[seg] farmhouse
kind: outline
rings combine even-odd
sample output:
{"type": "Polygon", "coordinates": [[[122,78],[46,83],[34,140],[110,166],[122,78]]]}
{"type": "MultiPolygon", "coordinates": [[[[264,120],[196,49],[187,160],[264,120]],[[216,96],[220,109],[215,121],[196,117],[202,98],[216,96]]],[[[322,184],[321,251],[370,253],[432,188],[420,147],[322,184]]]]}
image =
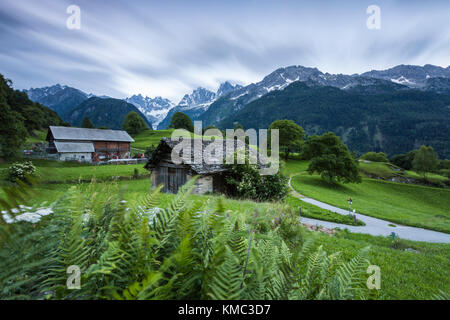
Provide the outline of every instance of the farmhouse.
{"type": "Polygon", "coordinates": [[[57,154],[59,160],[73,160],[89,162],[95,162],[104,161],[112,159],[124,159],[130,157],[130,145],[133,140],[126,131],[115,130],[92,129],[57,126],[50,126],[46,138],[48,142],[47,152],[51,154],[57,154]]]}
{"type": "Polygon", "coordinates": [[[163,184],[162,192],[172,193],[176,193],[180,187],[195,175],[199,175],[192,192],[198,194],[204,194],[210,192],[225,193],[227,192],[224,181],[228,169],[223,159],[227,156],[244,147],[246,154],[256,158],[258,167],[263,167],[267,160],[255,150],[239,140],[235,140],[230,143],[231,148],[226,148],[226,140],[219,140],[222,147],[222,152],[217,154],[210,152],[212,140],[193,139],[189,139],[191,144],[190,155],[179,154],[183,159],[181,164],[175,163],[172,158],[172,151],[180,141],[167,138],[163,138],[147,163],[144,168],[151,171],[151,185],[154,187],[163,184]],[[195,148],[196,140],[202,148],[195,148]],[[201,158],[200,163],[194,160],[201,158]]]}

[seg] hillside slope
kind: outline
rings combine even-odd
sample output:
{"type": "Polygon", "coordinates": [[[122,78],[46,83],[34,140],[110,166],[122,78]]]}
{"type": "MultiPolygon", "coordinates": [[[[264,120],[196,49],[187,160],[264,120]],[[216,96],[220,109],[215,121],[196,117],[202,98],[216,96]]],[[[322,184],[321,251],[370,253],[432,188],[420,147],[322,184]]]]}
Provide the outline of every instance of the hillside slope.
{"type": "Polygon", "coordinates": [[[136,112],[145,120],[149,127],[151,127],[151,125],[144,115],[133,105],[124,101],[119,99],[93,97],[83,102],[72,110],[67,114],[62,117],[75,126],[80,126],[85,116],[91,120],[95,127],[103,126],[112,129],[122,129],[122,124],[127,114],[132,111],[136,112]]]}
{"type": "Polygon", "coordinates": [[[271,92],[246,105],[240,110],[218,124],[220,128],[232,128],[235,121],[239,122],[246,128],[268,128],[272,121],[279,119],[291,119],[303,127],[309,135],[332,131],[341,136],[342,140],[353,150],[360,154],[369,151],[383,151],[391,155],[405,152],[420,147],[421,144],[432,145],[441,158],[450,158],[450,95],[440,94],[410,89],[398,90],[389,90],[389,88],[371,90],[370,86],[357,86],[349,90],[341,90],[337,88],[326,86],[310,86],[300,82],[295,82],[282,91],[271,92]]]}

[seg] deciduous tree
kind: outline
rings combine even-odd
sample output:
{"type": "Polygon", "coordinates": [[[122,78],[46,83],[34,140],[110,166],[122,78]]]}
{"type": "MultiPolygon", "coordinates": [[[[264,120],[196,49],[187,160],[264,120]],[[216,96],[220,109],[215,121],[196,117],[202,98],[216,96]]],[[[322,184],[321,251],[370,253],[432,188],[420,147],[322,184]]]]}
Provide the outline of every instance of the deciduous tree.
{"type": "Polygon", "coordinates": [[[302,148],[302,156],[306,159],[312,159],[307,170],[310,175],[316,172],[321,175],[321,177],[331,183],[336,181],[345,183],[354,182],[358,183],[361,182],[361,176],[359,175],[358,162],[353,154],[351,154],[346,145],[341,142],[340,138],[333,133],[329,132],[320,136],[315,135],[308,137],[302,148]]]}

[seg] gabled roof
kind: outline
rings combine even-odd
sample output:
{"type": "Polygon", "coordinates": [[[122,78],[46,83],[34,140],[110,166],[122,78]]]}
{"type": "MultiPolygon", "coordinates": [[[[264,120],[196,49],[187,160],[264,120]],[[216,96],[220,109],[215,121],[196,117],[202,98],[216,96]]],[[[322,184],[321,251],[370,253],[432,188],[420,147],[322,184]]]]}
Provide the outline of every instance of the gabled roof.
{"type": "Polygon", "coordinates": [[[95,129],[81,128],[58,126],[49,126],[49,132],[51,132],[55,140],[70,140],[93,141],[106,141],[129,142],[134,142],[134,140],[126,131],[118,130],[111,130],[95,129]]]}
{"type": "MultiPolygon", "coordinates": [[[[226,144],[228,140],[221,140],[223,153],[221,159],[213,155],[206,159],[202,156],[202,163],[194,163],[196,152],[204,154],[205,148],[213,142],[213,141],[198,139],[189,139],[191,143],[191,155],[187,158],[191,161],[183,164],[189,167],[198,174],[216,173],[228,170],[225,165],[223,158],[225,158],[227,154],[233,153],[241,148],[245,148],[247,156],[248,153],[252,157],[258,159],[257,164],[260,168],[268,165],[268,159],[261,155],[258,151],[239,140],[235,140],[232,143],[233,147],[231,150],[226,148],[226,144]],[[202,146],[202,150],[194,148],[196,141],[200,141],[202,146]]],[[[172,140],[169,138],[162,138],[158,146],[147,163],[144,167],[145,169],[150,170],[156,167],[162,159],[163,155],[171,152],[171,150],[182,141],[172,140]]],[[[209,152],[205,153],[209,156],[209,152]]],[[[183,158],[183,154],[179,155],[183,158]]],[[[198,153],[197,156],[201,156],[198,153]]]]}
{"type": "Polygon", "coordinates": [[[66,142],[54,141],[55,145],[58,152],[63,153],[88,153],[95,152],[94,146],[93,143],[89,142],[66,142]]]}

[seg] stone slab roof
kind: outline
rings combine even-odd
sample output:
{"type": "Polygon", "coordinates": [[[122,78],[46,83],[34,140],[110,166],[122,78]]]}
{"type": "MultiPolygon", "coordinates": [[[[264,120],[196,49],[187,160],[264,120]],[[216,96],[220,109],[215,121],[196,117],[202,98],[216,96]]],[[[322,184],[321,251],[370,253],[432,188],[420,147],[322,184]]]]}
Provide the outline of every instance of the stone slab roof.
{"type": "MultiPolygon", "coordinates": [[[[183,164],[189,167],[198,174],[218,173],[227,170],[224,159],[227,154],[233,153],[241,148],[245,148],[247,154],[257,160],[257,164],[260,168],[268,164],[268,160],[254,149],[241,141],[237,139],[231,142],[232,148],[227,148],[226,144],[228,140],[220,140],[222,147],[222,156],[220,159],[218,155],[210,154],[211,152],[206,153],[206,158],[202,157],[202,163],[193,163],[196,156],[195,152],[205,155],[204,151],[213,141],[198,139],[189,139],[191,143],[191,155],[185,158],[181,151],[180,156],[185,159],[189,159],[189,161],[183,161],[183,164]],[[194,148],[195,143],[201,143],[202,148],[194,148]]],[[[162,138],[158,146],[145,166],[146,170],[150,170],[158,165],[162,159],[162,156],[168,153],[171,153],[173,148],[181,142],[177,140],[172,140],[169,138],[162,138]]],[[[200,158],[199,154],[196,155],[200,158]]]]}

